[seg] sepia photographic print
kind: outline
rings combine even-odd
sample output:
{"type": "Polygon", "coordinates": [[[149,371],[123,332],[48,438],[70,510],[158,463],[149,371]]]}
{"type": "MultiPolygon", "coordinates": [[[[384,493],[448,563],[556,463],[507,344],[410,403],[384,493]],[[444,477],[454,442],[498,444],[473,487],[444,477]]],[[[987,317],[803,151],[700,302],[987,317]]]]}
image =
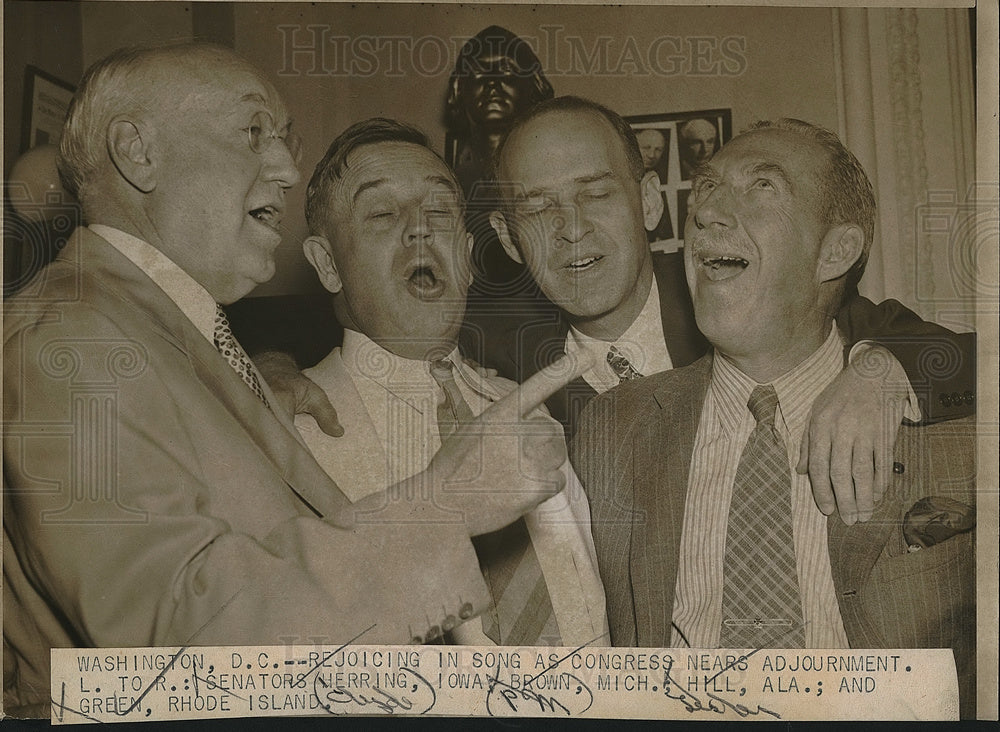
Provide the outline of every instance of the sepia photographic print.
{"type": "Polygon", "coordinates": [[[298,2],[64,2],[4,0],[3,423],[3,717],[73,723],[337,716],[515,717],[540,726],[555,718],[701,720],[960,720],[997,718],[997,223],[997,2],[830,7],[298,2]]]}

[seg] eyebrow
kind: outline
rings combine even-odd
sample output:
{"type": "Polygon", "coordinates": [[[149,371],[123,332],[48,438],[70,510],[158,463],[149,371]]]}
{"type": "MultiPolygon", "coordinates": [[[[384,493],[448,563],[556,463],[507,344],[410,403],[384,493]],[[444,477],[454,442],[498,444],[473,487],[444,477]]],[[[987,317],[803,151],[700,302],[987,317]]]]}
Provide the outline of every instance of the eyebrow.
{"type": "Polygon", "coordinates": [[[716,171],[711,165],[710,161],[699,164],[692,172],[690,176],[691,180],[702,178],[707,178],[716,175],[716,171]]]}
{"type": "MultiPolygon", "coordinates": [[[[591,174],[580,176],[573,179],[573,183],[586,184],[614,179],[613,171],[607,170],[591,174]]],[[[538,187],[516,195],[514,200],[525,200],[546,193],[546,188],[538,187]]]]}
{"type": "MultiPolygon", "coordinates": [[[[240,103],[256,103],[264,106],[266,111],[273,116],[272,111],[268,108],[268,101],[260,94],[256,92],[251,92],[243,95],[240,99],[240,103]]],[[[283,127],[276,127],[277,131],[286,134],[291,130],[293,122],[292,117],[287,117],[287,120],[283,127]]]]}
{"type": "Polygon", "coordinates": [[[785,170],[779,165],[772,163],[761,162],[749,167],[747,171],[749,175],[754,175],[769,174],[780,179],[789,189],[793,188],[791,182],[785,170]]]}
{"type": "MultiPolygon", "coordinates": [[[[362,183],[355,192],[352,197],[352,204],[356,204],[359,197],[366,191],[388,183],[390,179],[386,177],[383,177],[362,183]]],[[[454,195],[459,196],[459,190],[456,184],[449,178],[445,176],[432,174],[425,177],[425,181],[432,183],[443,185],[449,189],[454,195]]]]}

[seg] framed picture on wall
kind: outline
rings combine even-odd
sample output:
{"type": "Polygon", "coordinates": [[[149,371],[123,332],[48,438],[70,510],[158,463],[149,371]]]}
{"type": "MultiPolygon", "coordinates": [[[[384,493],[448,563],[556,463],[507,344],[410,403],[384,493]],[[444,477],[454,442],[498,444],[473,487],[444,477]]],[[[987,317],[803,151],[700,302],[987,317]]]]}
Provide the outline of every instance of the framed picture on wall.
{"type": "Polygon", "coordinates": [[[641,115],[626,117],[636,134],[645,170],[642,182],[642,192],[647,211],[645,226],[651,249],[659,251],[676,251],[683,243],[683,233],[692,170],[709,159],[719,147],[732,137],[732,117],[730,108],[697,111],[641,115]]]}
{"type": "Polygon", "coordinates": [[[75,87],[34,66],[27,65],[25,75],[24,117],[22,131],[22,152],[39,145],[50,144],[58,144],[61,131],[75,87]]]}

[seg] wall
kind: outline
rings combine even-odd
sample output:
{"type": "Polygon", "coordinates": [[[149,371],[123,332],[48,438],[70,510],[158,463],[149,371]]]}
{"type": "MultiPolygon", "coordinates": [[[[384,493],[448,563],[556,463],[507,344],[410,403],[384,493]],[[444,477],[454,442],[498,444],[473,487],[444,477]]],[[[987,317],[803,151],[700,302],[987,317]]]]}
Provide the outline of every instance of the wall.
{"type": "MultiPolygon", "coordinates": [[[[532,43],[557,93],[593,97],[625,115],[731,107],[735,130],[760,117],[795,116],[835,128],[838,123],[833,38],[833,11],[826,9],[773,9],[656,7],[488,6],[272,4],[236,5],[236,49],[266,70],[286,94],[297,129],[304,131],[306,174],[338,133],[354,121],[376,115],[396,117],[425,129],[439,150],[444,146],[441,109],[457,51],[467,39],[489,24],[500,24],[532,43]]],[[[279,251],[278,275],[257,294],[318,287],[295,242],[304,233],[303,186],[290,195],[289,236],[279,251]]]]}
{"type": "Polygon", "coordinates": [[[26,65],[33,65],[64,81],[75,84],[82,73],[81,36],[81,7],[74,3],[16,0],[4,2],[4,81],[3,85],[4,107],[4,164],[3,169],[5,180],[20,152],[23,116],[24,81],[26,65]]]}

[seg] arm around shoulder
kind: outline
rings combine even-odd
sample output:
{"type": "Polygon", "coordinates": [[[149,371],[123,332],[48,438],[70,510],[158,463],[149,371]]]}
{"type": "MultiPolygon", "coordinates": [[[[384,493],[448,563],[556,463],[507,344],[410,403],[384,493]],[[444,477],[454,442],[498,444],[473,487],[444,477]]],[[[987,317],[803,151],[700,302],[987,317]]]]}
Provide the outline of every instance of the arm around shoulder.
{"type": "Polygon", "coordinates": [[[976,392],[976,333],[956,333],[935,323],[924,320],[896,300],[887,300],[877,305],[854,291],[837,315],[837,325],[850,344],[865,340],[872,340],[888,349],[902,365],[920,406],[923,421],[930,423],[964,417],[975,413],[976,392]]]}

